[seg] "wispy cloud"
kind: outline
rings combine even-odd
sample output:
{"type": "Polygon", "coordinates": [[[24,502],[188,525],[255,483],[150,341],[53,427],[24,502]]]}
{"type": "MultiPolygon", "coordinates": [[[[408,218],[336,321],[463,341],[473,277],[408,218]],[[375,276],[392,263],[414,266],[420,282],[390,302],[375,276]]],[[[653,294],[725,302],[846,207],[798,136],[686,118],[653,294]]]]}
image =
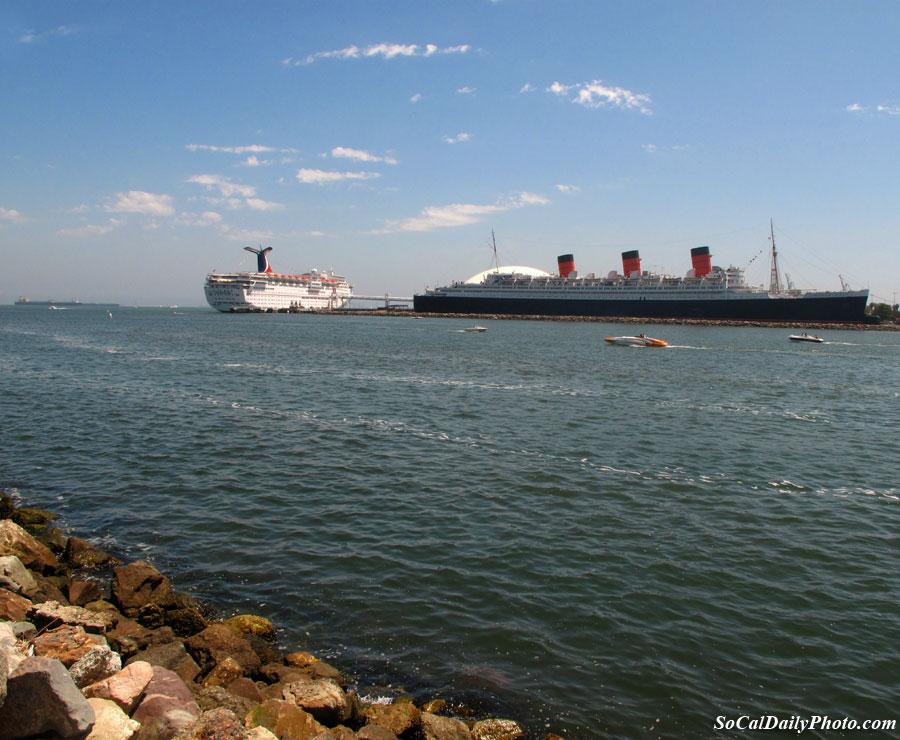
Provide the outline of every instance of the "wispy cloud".
{"type": "Polygon", "coordinates": [[[32,30],[26,32],[18,39],[22,43],[35,43],[53,37],[62,37],[70,35],[76,32],[76,29],[70,26],[61,25],[54,28],[40,32],[32,30]]]}
{"type": "Polygon", "coordinates": [[[520,89],[519,93],[524,93],[533,92],[537,89],[530,83],[525,83],[520,89]]]}
{"type": "Polygon", "coordinates": [[[179,220],[183,223],[190,226],[212,226],[222,223],[222,215],[213,211],[206,211],[200,214],[189,212],[180,213],[179,220]]]}
{"type": "Polygon", "coordinates": [[[79,237],[100,236],[109,233],[125,222],[122,219],[110,218],[106,224],[91,224],[78,227],[59,229],[56,233],[64,236],[79,237]]]}
{"type": "Polygon", "coordinates": [[[174,209],[172,196],[163,194],[156,194],[143,191],[132,191],[116,194],[116,201],[106,205],[105,210],[109,212],[115,212],[136,213],[157,216],[169,216],[174,213],[174,209]]]}
{"type": "Polygon", "coordinates": [[[457,227],[479,222],[490,215],[531,205],[544,205],[550,202],[547,198],[536,194],[524,192],[494,204],[452,204],[444,206],[429,206],[422,210],[418,216],[398,221],[388,221],[384,229],[378,230],[372,233],[390,233],[406,231],[417,232],[425,232],[443,228],[457,227]]]}
{"type": "Polygon", "coordinates": [[[458,88],[456,92],[459,94],[474,94],[477,90],[468,86],[463,86],[465,87],[458,88]]]}
{"type": "Polygon", "coordinates": [[[7,221],[14,223],[23,223],[27,220],[21,213],[13,209],[7,209],[3,207],[0,207],[0,220],[7,221]]]}
{"type": "Polygon", "coordinates": [[[454,144],[469,141],[472,137],[470,133],[462,132],[453,137],[445,135],[442,139],[445,143],[454,144]]]}
{"type": "Polygon", "coordinates": [[[364,162],[380,163],[381,162],[393,165],[397,165],[397,160],[389,156],[378,156],[367,151],[345,147],[336,147],[331,150],[330,156],[334,158],[341,158],[354,160],[364,162]]]}
{"type": "Polygon", "coordinates": [[[422,96],[419,92],[410,97],[410,102],[415,103],[419,102],[422,98],[422,96]]]}
{"type": "Polygon", "coordinates": [[[900,106],[889,106],[885,105],[865,106],[857,103],[846,106],[846,110],[851,113],[867,113],[871,112],[877,114],[895,116],[900,116],[900,106]]]}
{"type": "Polygon", "coordinates": [[[267,201],[257,198],[247,198],[245,201],[248,206],[249,207],[254,210],[267,211],[278,210],[284,208],[283,204],[267,201]]]}
{"type": "Polygon", "coordinates": [[[441,48],[433,44],[409,44],[381,43],[362,47],[354,45],[336,50],[316,52],[301,59],[290,57],[282,61],[283,66],[305,66],[324,59],[339,59],[343,60],[379,57],[385,59],[391,59],[399,57],[430,57],[435,55],[458,54],[465,54],[472,48],[467,44],[441,48]]]}
{"type": "Polygon", "coordinates": [[[278,148],[264,145],[228,146],[223,146],[196,144],[189,144],[184,147],[191,151],[199,151],[222,152],[240,155],[247,154],[261,154],[274,152],[287,153],[297,153],[297,149],[293,148],[278,148]]]}
{"type": "Polygon", "coordinates": [[[323,185],[328,183],[332,183],[344,180],[364,180],[378,178],[382,174],[375,172],[344,172],[326,171],[315,169],[304,169],[299,170],[296,176],[297,180],[302,183],[316,184],[323,185]]]}
{"type": "Polygon", "coordinates": [[[229,198],[234,196],[238,196],[248,198],[256,195],[256,191],[255,187],[232,182],[231,179],[223,176],[211,174],[202,174],[189,177],[187,182],[194,183],[204,186],[208,190],[217,189],[223,197],[229,198]]]}
{"type": "Polygon", "coordinates": [[[646,94],[636,93],[620,87],[609,87],[604,85],[600,79],[585,83],[567,84],[555,82],[545,90],[561,97],[566,97],[572,102],[591,109],[608,108],[617,108],[627,110],[636,110],[647,115],[651,114],[650,106],[651,100],[650,96],[646,94]]]}
{"type": "Polygon", "coordinates": [[[573,193],[580,192],[580,187],[571,185],[561,184],[557,184],[555,188],[561,192],[569,194],[573,193]]]}

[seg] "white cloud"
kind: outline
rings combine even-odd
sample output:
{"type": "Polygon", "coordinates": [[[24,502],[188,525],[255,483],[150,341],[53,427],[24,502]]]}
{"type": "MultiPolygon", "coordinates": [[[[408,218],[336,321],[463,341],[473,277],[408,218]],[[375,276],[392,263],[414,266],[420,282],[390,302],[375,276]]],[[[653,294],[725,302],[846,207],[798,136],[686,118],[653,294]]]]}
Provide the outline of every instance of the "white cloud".
{"type": "Polygon", "coordinates": [[[477,89],[466,86],[460,88],[455,91],[459,94],[472,94],[476,92],[477,89]]]}
{"type": "Polygon", "coordinates": [[[420,93],[416,93],[410,98],[410,102],[415,103],[419,102],[421,100],[422,96],[420,93]]]}
{"type": "Polygon", "coordinates": [[[469,141],[471,138],[471,134],[464,132],[462,132],[455,136],[456,137],[444,136],[442,140],[446,143],[453,144],[469,141]]]}
{"type": "Polygon", "coordinates": [[[893,116],[900,115],[900,107],[896,106],[890,106],[878,105],[876,109],[878,113],[885,113],[893,116]]]}
{"type": "Polygon", "coordinates": [[[112,212],[121,212],[138,213],[157,216],[171,216],[174,212],[171,196],[163,194],[156,194],[143,191],[131,191],[125,193],[118,192],[116,201],[105,206],[105,210],[112,212]]]}
{"type": "Polygon", "coordinates": [[[557,184],[556,189],[564,193],[573,193],[580,192],[580,187],[571,185],[557,184]]]}
{"type": "Polygon", "coordinates": [[[312,53],[303,59],[287,58],[282,61],[283,66],[305,66],[323,59],[353,59],[379,57],[386,59],[392,59],[398,57],[429,57],[442,54],[465,54],[472,48],[467,44],[448,47],[442,49],[432,43],[423,45],[413,44],[379,43],[363,48],[353,45],[342,49],[312,53]]]}
{"type": "Polygon", "coordinates": [[[200,214],[185,212],[179,215],[181,222],[191,226],[211,226],[221,223],[222,217],[219,213],[212,211],[207,211],[200,214]]]}
{"type": "Polygon", "coordinates": [[[65,236],[81,237],[96,236],[100,236],[110,232],[125,222],[122,219],[110,218],[106,224],[98,224],[62,229],[57,230],[57,234],[65,236]]]}
{"type": "Polygon", "coordinates": [[[608,87],[602,84],[602,80],[594,80],[590,82],[567,85],[555,82],[545,90],[559,96],[570,97],[571,102],[579,104],[591,109],[610,107],[637,111],[648,115],[652,112],[649,107],[651,100],[649,95],[638,93],[619,87],[608,87]]]}
{"type": "Polygon", "coordinates": [[[418,216],[399,221],[388,221],[385,228],[374,233],[391,233],[401,231],[426,232],[441,228],[457,227],[479,222],[488,215],[520,208],[529,205],[544,205],[551,202],[542,196],[525,192],[494,204],[452,204],[444,206],[431,206],[424,208],[418,216]]]}
{"type": "Polygon", "coordinates": [[[227,147],[211,145],[189,144],[185,148],[191,151],[201,151],[222,152],[236,154],[240,155],[249,153],[254,154],[273,152],[294,152],[297,150],[291,149],[278,149],[273,147],[261,145],[252,145],[231,147],[227,147]]]}
{"type": "Polygon", "coordinates": [[[377,156],[367,151],[343,147],[334,147],[331,152],[331,156],[335,158],[343,158],[366,162],[372,162],[376,163],[381,162],[394,165],[397,164],[397,160],[388,156],[377,156]]]}
{"type": "Polygon", "coordinates": [[[537,89],[530,83],[525,83],[520,89],[520,93],[534,92],[537,89]]]}
{"type": "Polygon", "coordinates": [[[852,113],[861,112],[866,112],[869,108],[856,103],[849,105],[846,108],[847,111],[852,113]]]}
{"type": "Polygon", "coordinates": [[[876,114],[883,114],[893,116],[900,116],[900,106],[881,105],[881,104],[874,106],[864,106],[858,103],[856,103],[846,106],[846,111],[852,113],[869,113],[870,111],[876,114]]]}
{"type": "Polygon", "coordinates": [[[335,182],[343,180],[363,180],[381,177],[380,173],[372,172],[342,172],[326,171],[314,169],[300,169],[297,174],[297,180],[303,183],[319,184],[323,184],[335,182]]]}
{"type": "Polygon", "coordinates": [[[247,198],[245,202],[251,209],[263,211],[277,210],[285,207],[279,203],[265,201],[257,198],[247,198]]]}
{"type": "Polygon", "coordinates": [[[14,223],[22,223],[26,221],[25,217],[19,212],[13,209],[7,209],[0,206],[0,219],[14,223]]]}
{"type": "Polygon", "coordinates": [[[34,43],[52,37],[63,37],[75,33],[75,29],[66,25],[61,25],[51,29],[41,32],[37,32],[32,30],[28,31],[21,36],[19,40],[22,43],[34,43]]]}
{"type": "Polygon", "coordinates": [[[219,175],[205,174],[200,175],[195,175],[188,178],[187,182],[203,185],[207,190],[218,189],[222,196],[226,198],[230,198],[235,195],[243,197],[251,197],[256,195],[256,191],[255,187],[247,185],[243,185],[232,182],[230,178],[224,177],[219,175]]]}

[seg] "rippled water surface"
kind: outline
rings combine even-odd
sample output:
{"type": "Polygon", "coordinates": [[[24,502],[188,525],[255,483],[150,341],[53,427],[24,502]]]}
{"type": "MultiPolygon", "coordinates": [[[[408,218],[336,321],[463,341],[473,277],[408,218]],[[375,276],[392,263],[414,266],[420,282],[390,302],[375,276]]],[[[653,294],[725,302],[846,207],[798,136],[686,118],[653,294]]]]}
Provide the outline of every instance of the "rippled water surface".
{"type": "MultiPolygon", "coordinates": [[[[758,733],[714,730],[716,716],[764,715],[900,719],[896,698],[900,644],[900,489],[896,433],[900,415],[900,333],[829,331],[824,345],[790,345],[789,330],[485,320],[486,334],[462,332],[471,320],[223,314],[201,309],[96,309],[0,308],[0,486],[63,514],[68,527],[132,558],[149,558],[182,589],[225,608],[266,615],[283,630],[283,645],[314,651],[357,679],[363,695],[410,691],[420,698],[441,696],[523,720],[534,739],[550,730],[570,739],[758,737],[758,733]],[[664,350],[607,346],[602,337],[642,330],[671,342],[664,350]]],[[[842,737],[835,731],[804,736],[842,737]]]]}

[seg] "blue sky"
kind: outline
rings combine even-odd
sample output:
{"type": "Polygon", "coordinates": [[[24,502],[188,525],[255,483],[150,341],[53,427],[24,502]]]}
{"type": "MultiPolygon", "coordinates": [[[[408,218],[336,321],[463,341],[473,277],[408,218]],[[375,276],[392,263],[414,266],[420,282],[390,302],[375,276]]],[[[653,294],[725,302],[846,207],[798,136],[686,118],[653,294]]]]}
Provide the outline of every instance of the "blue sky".
{"type": "Polygon", "coordinates": [[[783,267],[798,287],[836,289],[841,275],[855,288],[868,287],[874,300],[891,302],[900,288],[900,58],[895,49],[900,10],[898,2],[771,1],[425,0],[301,2],[73,3],[6,0],[0,7],[0,304],[22,295],[150,305],[202,305],[205,273],[253,267],[244,245],[272,246],[275,271],[298,272],[313,267],[344,273],[360,293],[406,295],[481,271],[491,264],[490,238],[494,229],[502,262],[554,269],[558,254],[573,252],[578,271],[602,273],[621,267],[620,252],[638,248],[645,268],[682,274],[690,267],[689,248],[709,244],[714,264],[744,266],[752,283],[768,282],[769,218],[773,219],[783,267]]]}

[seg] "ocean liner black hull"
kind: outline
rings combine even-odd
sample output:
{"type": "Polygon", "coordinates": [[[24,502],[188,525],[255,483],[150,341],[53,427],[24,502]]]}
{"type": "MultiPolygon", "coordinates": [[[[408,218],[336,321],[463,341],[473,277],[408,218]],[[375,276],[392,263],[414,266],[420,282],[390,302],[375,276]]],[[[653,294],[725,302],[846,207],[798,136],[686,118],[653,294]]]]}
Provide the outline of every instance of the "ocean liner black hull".
{"type": "Polygon", "coordinates": [[[461,296],[430,294],[414,296],[414,311],[424,313],[527,315],[594,317],[622,317],[757,321],[861,322],[865,321],[866,293],[842,295],[783,297],[755,296],[751,298],[655,299],[521,298],[513,296],[495,297],[461,296]]]}

